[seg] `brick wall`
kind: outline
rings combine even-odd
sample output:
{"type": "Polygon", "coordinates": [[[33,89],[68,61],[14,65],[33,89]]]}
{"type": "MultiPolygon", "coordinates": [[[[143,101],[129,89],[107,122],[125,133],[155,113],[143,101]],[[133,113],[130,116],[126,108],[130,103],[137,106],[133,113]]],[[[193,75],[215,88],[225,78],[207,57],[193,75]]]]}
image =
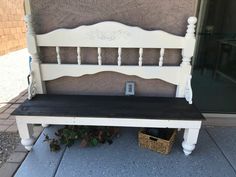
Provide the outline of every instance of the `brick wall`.
{"type": "Polygon", "coordinates": [[[26,47],[26,43],[25,36],[26,29],[25,24],[23,20],[24,15],[23,0],[0,0],[0,56],[5,54],[9,52],[24,48],[26,47]]]}

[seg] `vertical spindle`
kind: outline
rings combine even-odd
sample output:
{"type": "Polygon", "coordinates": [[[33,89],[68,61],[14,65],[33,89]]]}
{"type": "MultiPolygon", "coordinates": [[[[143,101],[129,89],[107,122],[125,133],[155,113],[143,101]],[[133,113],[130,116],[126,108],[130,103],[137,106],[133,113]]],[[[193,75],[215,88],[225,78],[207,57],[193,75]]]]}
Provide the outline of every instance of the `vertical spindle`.
{"type": "Polygon", "coordinates": [[[81,56],[80,51],[81,53],[80,47],[77,47],[77,59],[78,65],[81,65],[81,56]]]}
{"type": "Polygon", "coordinates": [[[121,56],[122,50],[119,46],[118,51],[118,66],[121,66],[121,56]]]}
{"type": "Polygon", "coordinates": [[[143,54],[143,48],[140,48],[139,51],[139,66],[142,66],[143,54]]]}
{"type": "Polygon", "coordinates": [[[57,45],[56,49],[57,59],[57,63],[60,64],[61,64],[60,50],[60,49],[57,45]]]}
{"type": "Polygon", "coordinates": [[[101,51],[101,49],[102,48],[98,47],[98,65],[102,65],[101,51]]]}
{"type": "Polygon", "coordinates": [[[165,49],[163,48],[161,48],[160,51],[159,66],[163,66],[164,53],[165,49]]]}

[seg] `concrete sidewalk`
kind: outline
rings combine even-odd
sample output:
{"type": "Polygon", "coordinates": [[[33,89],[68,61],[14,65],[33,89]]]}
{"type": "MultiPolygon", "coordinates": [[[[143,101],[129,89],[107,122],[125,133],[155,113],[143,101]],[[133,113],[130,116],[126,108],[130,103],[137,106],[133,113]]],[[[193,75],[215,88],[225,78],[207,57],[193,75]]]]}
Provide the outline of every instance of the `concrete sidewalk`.
{"type": "Polygon", "coordinates": [[[29,55],[27,51],[27,49],[23,49],[13,52],[9,53],[3,56],[0,56],[0,132],[17,132],[17,129],[14,118],[10,115],[14,110],[16,108],[23,102],[24,102],[27,97],[27,95],[26,90],[28,85],[27,80],[27,76],[29,73],[29,55]]]}
{"type": "Polygon", "coordinates": [[[3,56],[0,56],[0,104],[10,102],[11,100],[19,95],[19,93],[26,89],[28,85],[27,80],[27,76],[29,73],[29,55],[27,51],[27,49],[23,49],[13,52],[12,52],[3,56]]]}
{"type": "MultiPolygon", "coordinates": [[[[91,148],[81,148],[78,143],[70,148],[64,148],[59,152],[56,153],[50,152],[48,144],[43,143],[44,136],[41,134],[32,151],[28,155],[20,167],[15,176],[16,177],[73,177],[122,177],[138,177],[151,176],[160,177],[164,176],[187,177],[191,176],[196,177],[223,177],[236,177],[236,128],[203,128],[200,133],[199,140],[195,150],[191,155],[187,157],[183,154],[181,146],[182,138],[182,133],[178,134],[177,139],[170,155],[163,155],[144,149],[138,147],[137,136],[138,129],[130,128],[122,128],[120,138],[115,139],[113,145],[107,145],[107,144],[91,148]]],[[[52,136],[58,127],[52,126],[44,130],[44,133],[52,136]]]]}

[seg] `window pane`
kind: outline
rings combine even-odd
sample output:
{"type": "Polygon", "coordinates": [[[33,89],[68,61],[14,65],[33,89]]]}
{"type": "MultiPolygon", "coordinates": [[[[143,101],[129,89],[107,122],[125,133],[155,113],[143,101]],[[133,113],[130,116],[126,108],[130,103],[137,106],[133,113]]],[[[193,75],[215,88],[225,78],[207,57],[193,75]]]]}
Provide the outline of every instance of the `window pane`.
{"type": "Polygon", "coordinates": [[[203,112],[226,113],[236,113],[236,17],[235,13],[236,5],[236,0],[208,0],[206,4],[200,8],[205,8],[204,12],[204,17],[200,20],[201,26],[197,33],[198,37],[196,56],[194,61],[193,80],[192,82],[194,94],[194,102],[199,109],[203,112]]]}

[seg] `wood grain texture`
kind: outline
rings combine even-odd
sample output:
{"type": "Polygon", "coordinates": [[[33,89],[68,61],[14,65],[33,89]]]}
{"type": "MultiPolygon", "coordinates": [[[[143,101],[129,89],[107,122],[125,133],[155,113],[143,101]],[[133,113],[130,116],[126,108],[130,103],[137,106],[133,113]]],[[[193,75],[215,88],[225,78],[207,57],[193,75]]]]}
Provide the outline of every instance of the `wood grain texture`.
{"type": "Polygon", "coordinates": [[[108,118],[116,118],[155,119],[187,120],[204,120],[204,118],[201,114],[193,105],[189,105],[184,99],[180,98],[145,97],[121,96],[84,96],[78,95],[74,96],[70,95],[37,95],[34,99],[25,101],[22,105],[13,112],[12,115],[43,116],[81,117],[108,118]]]}
{"type": "MultiPolygon", "coordinates": [[[[143,49],[150,48],[158,48],[181,49],[188,45],[188,41],[186,37],[171,34],[161,30],[145,30],[139,27],[135,26],[130,26],[114,21],[104,21],[106,22],[101,22],[91,25],[83,25],[73,29],[64,28],[60,28],[51,32],[43,34],[37,34],[36,37],[37,42],[37,46],[44,46],[53,47],[57,46],[62,47],[73,47],[77,46],[84,47],[98,47],[98,52],[102,48],[118,48],[121,46],[124,48],[139,48],[139,53],[142,53],[143,49]]],[[[189,38],[194,38],[194,31],[188,29],[187,34],[189,38]]],[[[192,28],[196,27],[189,22],[189,28],[192,27],[192,28]]],[[[197,22],[193,21],[193,24],[197,22]]]]}
{"type": "Polygon", "coordinates": [[[183,67],[173,66],[164,67],[154,66],[133,66],[99,65],[88,65],[68,64],[41,64],[41,68],[42,76],[43,81],[49,81],[57,79],[61,77],[67,76],[68,77],[80,77],[86,75],[91,75],[103,72],[112,72],[119,73],[131,76],[135,76],[146,79],[160,79],[169,83],[177,85],[185,86],[187,84],[183,84],[181,83],[186,82],[184,78],[186,78],[186,74],[188,77],[188,73],[184,74],[183,73],[183,67]]]}
{"type": "MultiPolygon", "coordinates": [[[[187,23],[186,21],[188,17],[194,14],[196,0],[169,0],[165,1],[161,0],[150,0],[146,1],[142,0],[119,0],[115,1],[109,0],[105,0],[101,1],[97,0],[45,0],[40,1],[32,0],[32,8],[35,21],[35,27],[36,33],[42,34],[59,28],[74,28],[78,26],[93,24],[102,21],[108,21],[106,20],[116,21],[133,26],[138,26],[145,29],[150,30],[158,29],[178,35],[184,35],[187,23]]],[[[89,86],[93,79],[84,81],[77,77],[76,82],[71,83],[71,80],[75,81],[75,78],[67,79],[63,78],[56,81],[52,81],[54,84],[47,83],[47,91],[56,93],[59,89],[65,93],[77,93],[82,90],[78,88],[83,84],[89,86]],[[75,84],[79,82],[81,82],[81,84],[75,84]],[[75,88],[74,92],[71,88],[75,88]],[[57,88],[58,86],[62,89],[57,88]]],[[[95,92],[110,93],[110,90],[104,90],[115,84],[114,79],[122,82],[124,78],[126,79],[136,80],[135,77],[127,77],[110,73],[106,73],[103,79],[99,78],[96,81],[96,87],[87,89],[90,91],[95,92]],[[109,84],[105,86],[104,83],[109,84]],[[112,78],[113,80],[108,80],[112,78]]],[[[138,49],[124,49],[122,52],[122,64],[137,64],[138,49]]],[[[159,85],[166,88],[163,94],[168,95],[166,92],[172,90],[169,94],[169,96],[174,95],[174,86],[161,81],[156,81],[149,85],[140,85],[146,81],[138,81],[137,85],[141,88],[148,88],[149,90],[159,85]]],[[[180,53],[173,50],[165,50],[165,56],[164,65],[180,65],[180,53]]],[[[158,64],[159,53],[160,53],[158,49],[148,49],[149,52],[145,51],[143,57],[143,65],[148,64],[158,64]]],[[[97,63],[97,52],[95,48],[93,49],[81,49],[81,58],[83,63],[97,63]]],[[[109,49],[102,49],[103,64],[108,63],[117,64],[117,50],[109,49]]],[[[65,63],[76,63],[76,48],[70,48],[68,51],[61,49],[61,61],[65,63]]],[[[51,59],[56,57],[56,52],[51,48],[41,49],[42,62],[57,63],[51,59]]],[[[157,89],[155,94],[162,94],[163,89],[157,89]]],[[[146,89],[139,90],[139,93],[145,95],[146,93],[146,89]]],[[[116,85],[117,89],[112,90],[120,90],[124,85],[116,85]]],[[[119,93],[114,93],[112,94],[121,94],[119,93]]],[[[95,78],[99,76],[94,76],[95,78]]]]}

